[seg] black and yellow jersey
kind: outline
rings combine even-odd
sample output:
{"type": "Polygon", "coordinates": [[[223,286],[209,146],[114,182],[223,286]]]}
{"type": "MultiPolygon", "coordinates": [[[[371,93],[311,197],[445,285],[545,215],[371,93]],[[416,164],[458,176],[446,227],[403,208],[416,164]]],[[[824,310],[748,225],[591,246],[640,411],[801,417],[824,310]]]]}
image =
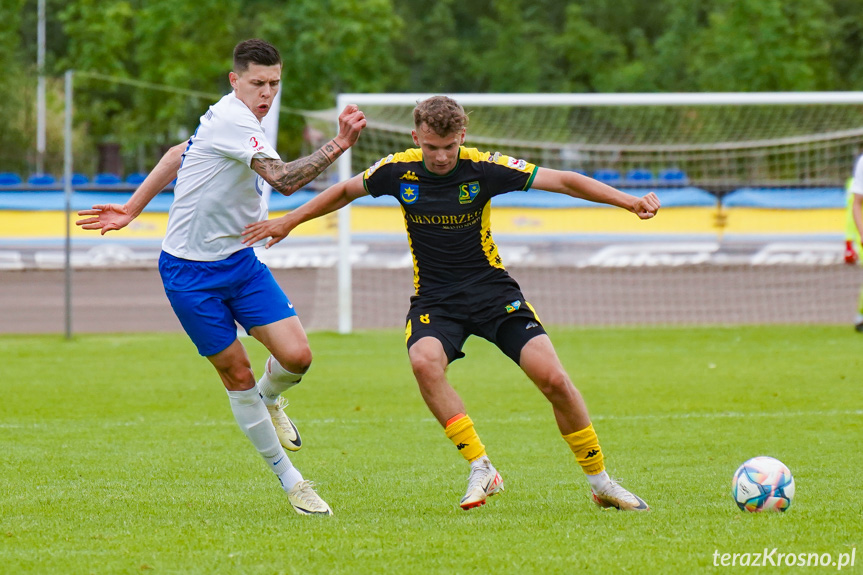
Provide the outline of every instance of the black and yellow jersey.
{"type": "Polygon", "coordinates": [[[421,149],[411,149],[387,156],[365,171],[363,180],[366,191],[374,197],[389,195],[395,197],[401,204],[414,265],[414,285],[418,296],[445,296],[471,290],[481,283],[509,277],[502,263],[490,229],[490,201],[492,197],[511,191],[529,190],[538,168],[533,164],[498,153],[483,152],[461,146],[456,167],[447,175],[437,175],[425,169],[421,149]]]}

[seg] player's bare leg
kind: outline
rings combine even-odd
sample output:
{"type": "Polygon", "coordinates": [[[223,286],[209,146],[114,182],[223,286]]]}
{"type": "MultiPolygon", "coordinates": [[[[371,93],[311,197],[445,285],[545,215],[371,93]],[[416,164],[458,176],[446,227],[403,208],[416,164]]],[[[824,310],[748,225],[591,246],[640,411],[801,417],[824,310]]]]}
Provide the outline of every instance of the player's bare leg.
{"type": "Polygon", "coordinates": [[[252,327],[249,333],[263,344],[280,364],[286,370],[296,374],[305,374],[312,362],[312,355],[307,336],[298,317],[292,316],[267,325],[252,327]]]}
{"type": "Polygon", "coordinates": [[[446,379],[446,371],[448,360],[440,341],[432,337],[424,337],[413,344],[409,350],[411,365],[423,398],[434,416],[444,428],[447,436],[452,440],[459,452],[471,465],[467,491],[460,502],[460,506],[465,510],[484,505],[488,497],[504,490],[503,480],[488,458],[485,449],[474,428],[472,420],[466,414],[464,403],[446,379]]]}
{"type": "Polygon", "coordinates": [[[623,510],[649,510],[646,503],[610,478],[605,470],[604,457],[595,432],[591,423],[585,402],[563,367],[548,336],[543,334],[530,339],[521,350],[520,365],[523,370],[550,402],[560,431],[586,475],[591,486],[593,501],[601,507],[612,507],[623,510]]]}
{"type": "Polygon", "coordinates": [[[305,333],[298,317],[294,316],[266,325],[252,328],[250,334],[261,342],[271,353],[265,364],[264,371],[258,383],[258,387],[278,435],[282,446],[291,451],[298,451],[302,446],[302,440],[296,427],[283,410],[289,404],[282,395],[285,391],[298,384],[310,366],[312,359],[312,353],[305,333]]]}
{"type": "Polygon", "coordinates": [[[227,391],[239,391],[251,389],[255,386],[255,379],[247,352],[239,340],[235,340],[226,349],[218,353],[207,357],[216,369],[227,391]]]}
{"type": "Polygon", "coordinates": [[[520,366],[551,404],[557,424],[562,435],[567,435],[587,427],[591,424],[586,405],[580,393],[575,387],[560,361],[549,337],[544,334],[530,339],[521,350],[520,366]]]}
{"type": "Polygon", "coordinates": [[[448,365],[448,360],[443,347],[439,340],[433,337],[423,337],[416,342],[409,348],[409,356],[413,372],[419,386],[420,392],[427,406],[441,425],[446,427],[446,422],[459,413],[465,413],[465,407],[463,401],[446,379],[446,369],[448,365]]]}

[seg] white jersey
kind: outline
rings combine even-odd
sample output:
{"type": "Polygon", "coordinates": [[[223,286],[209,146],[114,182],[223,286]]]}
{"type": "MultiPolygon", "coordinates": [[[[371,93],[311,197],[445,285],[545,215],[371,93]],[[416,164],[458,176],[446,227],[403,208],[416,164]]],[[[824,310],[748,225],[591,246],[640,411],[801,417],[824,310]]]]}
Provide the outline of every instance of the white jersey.
{"type": "Polygon", "coordinates": [[[253,157],[279,159],[278,155],[266,139],[261,124],[249,108],[231,92],[214,105],[201,117],[199,127],[190,139],[179,170],[162,249],[177,258],[199,261],[219,261],[246,247],[241,235],[247,225],[267,218],[267,209],[262,197],[262,180],[250,167],[253,157]]]}
{"type": "Polygon", "coordinates": [[[857,159],[854,170],[852,182],[849,190],[854,194],[863,195],[863,154],[857,159]]]}

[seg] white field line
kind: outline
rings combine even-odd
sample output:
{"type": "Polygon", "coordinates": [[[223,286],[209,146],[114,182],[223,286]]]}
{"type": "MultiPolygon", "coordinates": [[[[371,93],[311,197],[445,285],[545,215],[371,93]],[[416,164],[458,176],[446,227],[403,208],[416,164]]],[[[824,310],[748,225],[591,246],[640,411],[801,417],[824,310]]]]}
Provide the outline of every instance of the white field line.
{"type": "MultiPolygon", "coordinates": [[[[622,415],[591,415],[592,421],[610,421],[623,422],[702,419],[707,420],[757,418],[791,419],[798,418],[815,418],[853,416],[863,416],[863,408],[852,410],[825,410],[770,412],[700,412],[622,415]]],[[[380,423],[406,423],[435,422],[431,417],[405,419],[387,418],[382,420],[334,418],[321,418],[303,419],[303,424],[327,425],[331,424],[344,425],[365,425],[371,422],[380,423]]],[[[144,419],[118,422],[110,421],[86,420],[87,427],[113,428],[143,426],[161,426],[163,422],[144,419]]],[[[542,421],[548,419],[547,414],[515,416],[503,418],[483,418],[484,421],[502,424],[523,422],[542,421]]],[[[35,423],[0,423],[0,429],[36,429],[56,425],[55,421],[35,423]]],[[[209,427],[234,426],[235,422],[227,416],[224,420],[191,421],[191,425],[209,427]]],[[[63,424],[67,426],[73,422],[62,420],[63,424]]]]}

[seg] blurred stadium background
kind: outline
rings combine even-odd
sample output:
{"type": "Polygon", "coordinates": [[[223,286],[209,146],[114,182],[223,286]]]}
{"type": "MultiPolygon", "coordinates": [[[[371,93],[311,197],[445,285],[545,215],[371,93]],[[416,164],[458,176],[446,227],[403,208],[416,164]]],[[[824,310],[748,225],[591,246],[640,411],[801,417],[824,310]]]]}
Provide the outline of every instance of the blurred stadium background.
{"type": "MultiPolygon", "coordinates": [[[[1,55],[18,87],[2,102],[11,120],[0,141],[0,332],[59,332],[64,329],[66,217],[63,172],[64,70],[74,69],[72,211],[97,203],[125,201],[164,149],[188,137],[202,112],[226,90],[231,47],[238,39],[262,35],[280,47],[286,62],[278,138],[286,159],[310,152],[334,129],[337,92],[612,94],[588,104],[496,106],[472,103],[467,145],[514,155],[548,167],[580,171],[638,195],[655,190],[664,204],[659,217],[647,223],[619,211],[538,192],[505,195],[494,202],[493,230],[507,268],[517,277],[546,323],[592,325],[791,323],[851,323],[861,272],[844,263],[846,184],[856,156],[863,152],[863,8],[850,2],[805,0],[790,2],[661,2],[667,10],[604,2],[518,2],[507,6],[524,16],[516,22],[494,1],[465,6],[445,2],[433,10],[415,10],[417,2],[376,1],[364,3],[287,2],[285,14],[257,2],[226,2],[210,12],[193,3],[47,2],[46,56],[37,70],[37,2],[20,2],[4,17],[1,55]],[[614,100],[648,92],[641,102],[614,100]],[[44,77],[45,97],[41,98],[36,77],[44,77]],[[687,103],[674,101],[674,93],[686,93],[687,103]],[[326,40],[302,33],[319,30],[326,40]],[[35,107],[44,100],[44,119],[35,107]]],[[[169,187],[129,229],[103,237],[71,230],[73,330],[77,332],[180,329],[163,295],[155,267],[172,193],[169,187]]],[[[351,210],[352,326],[357,329],[401,326],[412,286],[411,261],[398,207],[385,201],[360,200],[351,210]]],[[[332,216],[301,227],[291,239],[260,255],[298,306],[307,329],[339,329],[338,217],[332,216]]],[[[369,128],[352,154],[351,172],[360,171],[384,155],[410,147],[410,105],[368,104],[369,128]]],[[[273,216],[293,208],[339,177],[335,169],[291,198],[272,197],[273,216]]]]}

